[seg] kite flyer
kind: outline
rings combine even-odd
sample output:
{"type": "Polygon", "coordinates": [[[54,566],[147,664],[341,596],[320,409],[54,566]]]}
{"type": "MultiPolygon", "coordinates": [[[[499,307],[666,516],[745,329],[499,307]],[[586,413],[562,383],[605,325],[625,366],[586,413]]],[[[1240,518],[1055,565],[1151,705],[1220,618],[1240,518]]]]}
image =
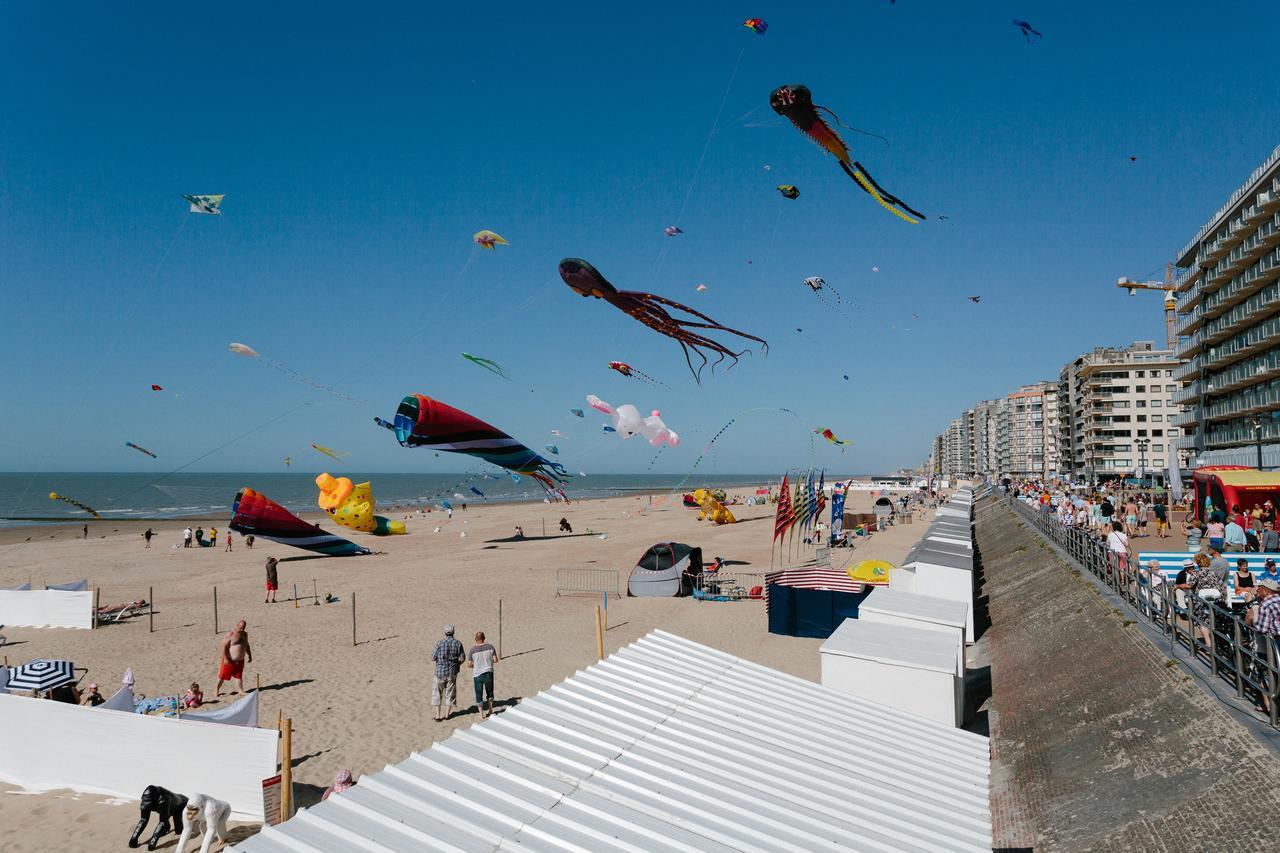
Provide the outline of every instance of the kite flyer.
{"type": "Polygon", "coordinates": [[[226,634],[221,645],[221,659],[215,695],[220,696],[223,683],[236,680],[238,689],[232,695],[243,691],[243,671],[245,663],[252,663],[252,653],[246,628],[248,623],[241,619],[233,629],[226,634]]]}

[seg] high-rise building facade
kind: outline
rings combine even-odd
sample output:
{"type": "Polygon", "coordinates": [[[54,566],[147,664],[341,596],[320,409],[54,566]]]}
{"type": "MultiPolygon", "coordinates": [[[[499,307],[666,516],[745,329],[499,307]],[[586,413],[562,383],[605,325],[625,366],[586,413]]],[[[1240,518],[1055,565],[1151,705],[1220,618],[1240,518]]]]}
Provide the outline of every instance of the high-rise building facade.
{"type": "Polygon", "coordinates": [[[1166,468],[1171,444],[1180,437],[1176,417],[1175,393],[1178,386],[1174,374],[1179,362],[1171,350],[1159,349],[1150,341],[1140,341],[1126,348],[1096,348],[1063,366],[1057,396],[1059,411],[1057,435],[1065,454],[1058,467],[1075,478],[1096,480],[1139,473],[1140,468],[1157,475],[1166,468]]]}
{"type": "Polygon", "coordinates": [[[1280,466],[1280,149],[1276,148],[1177,255],[1178,355],[1187,362],[1175,374],[1183,385],[1174,397],[1184,408],[1175,424],[1184,432],[1175,441],[1188,465],[1232,464],[1257,465],[1257,444],[1263,444],[1265,467],[1280,466]]]}

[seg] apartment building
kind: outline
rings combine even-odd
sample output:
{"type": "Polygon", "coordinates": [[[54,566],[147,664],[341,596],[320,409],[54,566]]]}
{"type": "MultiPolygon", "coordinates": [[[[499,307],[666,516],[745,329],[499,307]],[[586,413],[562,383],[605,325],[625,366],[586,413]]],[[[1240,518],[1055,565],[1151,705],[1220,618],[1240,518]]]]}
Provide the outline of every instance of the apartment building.
{"type": "Polygon", "coordinates": [[[1263,465],[1270,468],[1280,466],[1280,150],[1278,146],[1179,252],[1176,261],[1178,355],[1187,362],[1175,372],[1182,385],[1174,399],[1184,407],[1175,423],[1182,432],[1175,441],[1188,467],[1223,464],[1257,465],[1257,443],[1263,444],[1263,465]]]}
{"type": "Polygon", "coordinates": [[[1059,475],[1059,463],[1058,382],[1040,382],[1019,388],[1005,398],[1003,425],[1004,435],[1001,444],[1002,453],[1000,470],[1003,475],[1018,478],[1049,478],[1059,475]]]}
{"type": "Polygon", "coordinates": [[[1173,442],[1180,438],[1175,399],[1178,384],[1174,377],[1179,363],[1173,351],[1157,348],[1153,341],[1140,341],[1123,348],[1096,348],[1063,366],[1056,397],[1058,442],[1063,454],[1058,467],[1073,478],[1091,480],[1135,474],[1142,468],[1161,479],[1173,442]]]}

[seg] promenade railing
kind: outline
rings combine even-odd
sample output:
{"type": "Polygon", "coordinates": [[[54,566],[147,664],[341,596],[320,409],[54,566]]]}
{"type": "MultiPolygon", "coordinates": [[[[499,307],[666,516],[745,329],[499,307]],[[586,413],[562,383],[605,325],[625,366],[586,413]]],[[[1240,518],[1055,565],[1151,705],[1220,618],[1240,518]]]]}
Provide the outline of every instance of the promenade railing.
{"type": "Polygon", "coordinates": [[[1255,702],[1265,695],[1269,700],[1269,724],[1279,725],[1277,696],[1280,692],[1280,650],[1275,637],[1255,631],[1246,621],[1242,604],[1196,600],[1190,590],[1175,590],[1173,584],[1157,572],[1154,579],[1151,570],[1136,564],[1135,556],[1109,551],[1104,538],[1089,530],[1065,525],[1053,514],[998,490],[993,492],[1045,538],[1058,546],[1080,567],[1094,575],[1124,601],[1133,616],[1157,627],[1167,639],[1189,650],[1196,661],[1233,686],[1239,698],[1255,702]]]}

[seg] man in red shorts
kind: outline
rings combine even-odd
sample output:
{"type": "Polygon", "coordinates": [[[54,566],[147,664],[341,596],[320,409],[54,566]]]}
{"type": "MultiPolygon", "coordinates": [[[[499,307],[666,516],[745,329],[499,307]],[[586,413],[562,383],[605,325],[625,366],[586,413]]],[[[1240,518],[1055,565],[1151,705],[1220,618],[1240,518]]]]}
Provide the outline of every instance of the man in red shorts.
{"type": "Polygon", "coordinates": [[[267,559],[266,564],[266,596],[263,603],[276,603],[276,593],[278,588],[277,559],[273,556],[267,559]]]}
{"type": "Polygon", "coordinates": [[[225,636],[221,646],[221,659],[215,695],[221,695],[221,688],[224,682],[236,680],[238,689],[232,692],[232,696],[243,691],[243,670],[246,662],[252,663],[252,654],[246,628],[248,624],[243,619],[225,636]]]}

